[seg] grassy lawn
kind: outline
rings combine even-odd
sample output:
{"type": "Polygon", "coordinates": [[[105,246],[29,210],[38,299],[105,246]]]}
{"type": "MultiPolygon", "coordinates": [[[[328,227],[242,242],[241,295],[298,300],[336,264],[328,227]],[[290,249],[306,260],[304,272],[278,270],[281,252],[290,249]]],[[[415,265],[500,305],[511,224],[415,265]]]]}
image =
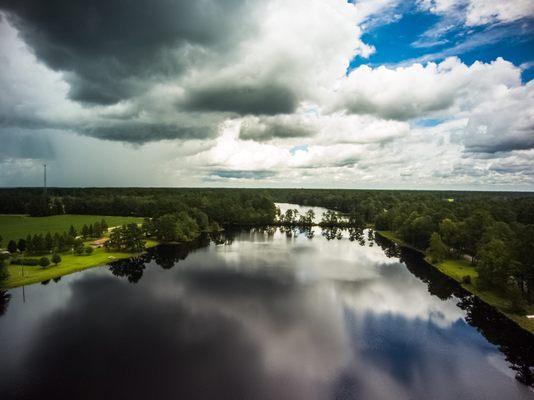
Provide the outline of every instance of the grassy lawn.
{"type": "Polygon", "coordinates": [[[104,218],[110,227],[132,222],[141,223],[143,219],[136,217],[105,216],[97,215],[60,215],[44,217],[32,217],[17,215],[0,215],[0,234],[3,238],[2,247],[6,247],[9,240],[17,240],[22,238],[26,238],[27,234],[32,234],[61,233],[68,230],[72,224],[79,232],[84,224],[90,225],[97,221],[99,222],[104,218]]]}
{"type": "MultiPolygon", "coordinates": [[[[48,280],[93,267],[98,266],[105,265],[115,260],[133,257],[138,253],[107,252],[102,248],[98,248],[90,255],[77,255],[70,253],[61,253],[62,262],[56,266],[52,264],[46,268],[38,266],[30,266],[8,265],[9,276],[7,280],[3,282],[2,288],[12,288],[48,280]],[[24,269],[24,275],[21,273],[24,269]]],[[[147,240],[147,247],[153,247],[159,243],[152,240],[147,240]]],[[[39,256],[34,257],[39,259],[39,256]]]]}
{"type": "Polygon", "coordinates": [[[462,282],[462,277],[466,276],[470,276],[472,283],[478,278],[478,273],[476,270],[468,261],[460,259],[447,259],[437,265],[437,268],[447,275],[459,282],[462,282]]]}
{"type": "MultiPolygon", "coordinates": [[[[515,314],[508,311],[510,307],[510,303],[502,294],[495,291],[485,291],[478,289],[477,284],[478,274],[476,270],[468,261],[461,259],[448,259],[438,264],[431,263],[427,257],[426,261],[446,275],[460,283],[466,290],[475,295],[483,301],[492,306],[510,319],[514,321],[524,329],[534,333],[534,320],[526,318],[526,315],[534,314],[534,305],[527,306],[525,315],[521,315],[515,314]],[[470,275],[472,284],[468,284],[462,283],[462,277],[470,275]]],[[[402,241],[394,232],[388,231],[378,231],[382,236],[402,246],[411,247],[402,241]]]]}
{"type": "MultiPolygon", "coordinates": [[[[534,320],[526,318],[526,316],[509,312],[510,303],[503,294],[494,291],[480,290],[477,286],[477,282],[478,274],[475,268],[466,260],[452,259],[448,259],[434,266],[436,266],[441,271],[452,278],[461,283],[464,288],[484,301],[497,309],[525,329],[534,333],[534,320]],[[462,283],[462,277],[467,275],[471,276],[472,284],[466,284],[462,283]]],[[[525,310],[527,315],[534,314],[534,305],[528,305],[525,310]]]]}

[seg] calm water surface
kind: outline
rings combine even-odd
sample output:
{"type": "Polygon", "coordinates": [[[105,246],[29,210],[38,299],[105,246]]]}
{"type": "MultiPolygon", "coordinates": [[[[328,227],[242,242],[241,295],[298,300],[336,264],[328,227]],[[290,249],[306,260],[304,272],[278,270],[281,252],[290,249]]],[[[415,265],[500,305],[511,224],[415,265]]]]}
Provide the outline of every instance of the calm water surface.
{"type": "Polygon", "coordinates": [[[0,309],[0,398],[113,399],[183,398],[234,399],[531,399],[534,392],[513,377],[524,374],[534,365],[532,339],[423,263],[417,254],[402,252],[380,239],[343,234],[341,239],[327,240],[317,228],[312,240],[305,235],[255,229],[230,233],[213,241],[205,239],[191,246],[161,246],[140,259],[86,271],[43,284],[8,291],[0,309]]]}

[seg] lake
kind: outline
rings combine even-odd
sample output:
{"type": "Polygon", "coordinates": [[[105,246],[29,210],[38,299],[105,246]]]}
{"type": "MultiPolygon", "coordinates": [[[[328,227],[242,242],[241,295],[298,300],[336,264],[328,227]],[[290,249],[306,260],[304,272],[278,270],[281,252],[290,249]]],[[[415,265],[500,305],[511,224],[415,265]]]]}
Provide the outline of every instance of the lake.
{"type": "Polygon", "coordinates": [[[184,398],[211,399],[533,399],[534,391],[514,378],[527,376],[534,363],[532,338],[425,263],[417,253],[401,249],[367,231],[353,235],[314,228],[313,236],[308,232],[253,229],[230,231],[214,238],[205,237],[190,245],[159,246],[140,258],[69,275],[58,280],[5,291],[0,307],[0,398],[111,399],[184,398]]]}

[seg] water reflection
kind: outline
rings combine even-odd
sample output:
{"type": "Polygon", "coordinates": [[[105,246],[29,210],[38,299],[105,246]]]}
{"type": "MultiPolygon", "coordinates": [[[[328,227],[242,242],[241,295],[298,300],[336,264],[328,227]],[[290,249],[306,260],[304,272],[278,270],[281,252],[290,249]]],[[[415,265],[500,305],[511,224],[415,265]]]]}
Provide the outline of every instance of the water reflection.
{"type": "Polygon", "coordinates": [[[7,310],[8,306],[11,296],[8,292],[4,290],[0,290],[0,316],[4,314],[7,310]]]}
{"type": "Polygon", "coordinates": [[[426,264],[417,253],[401,249],[367,231],[355,230],[283,229],[268,228],[232,231],[206,236],[189,245],[161,246],[141,257],[66,277],[55,285],[26,287],[26,303],[22,303],[20,290],[13,290],[10,307],[0,319],[0,398],[8,398],[74,398],[139,398],[370,399],[395,398],[472,399],[530,398],[531,392],[512,378],[516,371],[526,377],[534,359],[530,337],[426,264]]]}

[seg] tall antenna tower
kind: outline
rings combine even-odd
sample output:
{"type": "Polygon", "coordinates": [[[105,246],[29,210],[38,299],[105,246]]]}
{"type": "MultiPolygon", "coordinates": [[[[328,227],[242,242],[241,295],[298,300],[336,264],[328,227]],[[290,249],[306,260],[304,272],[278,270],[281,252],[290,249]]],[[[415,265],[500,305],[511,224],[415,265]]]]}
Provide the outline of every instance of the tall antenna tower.
{"type": "Polygon", "coordinates": [[[45,196],[47,192],[47,182],[46,167],[47,167],[45,163],[43,166],[44,166],[44,192],[45,196]]]}

